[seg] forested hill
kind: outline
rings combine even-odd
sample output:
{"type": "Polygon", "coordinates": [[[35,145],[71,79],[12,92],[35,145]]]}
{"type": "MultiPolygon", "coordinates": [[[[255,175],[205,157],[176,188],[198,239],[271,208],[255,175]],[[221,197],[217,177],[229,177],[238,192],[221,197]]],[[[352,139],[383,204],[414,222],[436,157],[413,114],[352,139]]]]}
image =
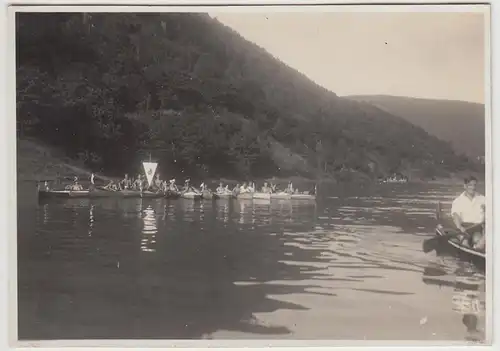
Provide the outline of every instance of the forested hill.
{"type": "Polygon", "coordinates": [[[139,169],[140,162],[149,152],[158,160],[163,174],[197,177],[248,177],[301,175],[307,177],[351,177],[354,173],[376,177],[396,171],[412,171],[425,176],[439,175],[473,166],[463,157],[456,156],[448,144],[428,135],[424,130],[371,105],[341,98],[319,86],[207,15],[201,14],[105,14],[89,13],[69,14],[17,13],[17,65],[18,137],[35,137],[64,151],[69,156],[85,161],[89,168],[112,174],[139,169]]]}
{"type": "Polygon", "coordinates": [[[432,135],[451,143],[456,152],[465,154],[473,158],[485,155],[485,106],[482,104],[459,101],[426,99],[381,95],[369,95],[367,96],[352,96],[348,98],[358,101],[366,101],[390,113],[397,115],[422,128],[432,135]]]}

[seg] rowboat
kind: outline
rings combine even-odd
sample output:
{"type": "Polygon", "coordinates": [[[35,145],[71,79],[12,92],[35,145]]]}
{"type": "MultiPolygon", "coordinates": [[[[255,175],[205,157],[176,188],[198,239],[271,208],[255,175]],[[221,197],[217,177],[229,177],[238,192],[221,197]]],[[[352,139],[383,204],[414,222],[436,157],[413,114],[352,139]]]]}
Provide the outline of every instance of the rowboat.
{"type": "Polygon", "coordinates": [[[226,192],[222,193],[213,193],[213,198],[216,199],[230,199],[234,197],[234,194],[231,192],[226,192]]]}
{"type": "Polygon", "coordinates": [[[187,192],[181,193],[181,198],[186,199],[196,200],[200,200],[202,197],[202,195],[203,194],[191,191],[189,191],[187,192]]]}
{"type": "Polygon", "coordinates": [[[271,199],[271,195],[270,193],[256,192],[253,195],[253,199],[265,200],[269,200],[271,199]]]}
{"type": "Polygon", "coordinates": [[[181,197],[181,193],[177,191],[167,190],[165,197],[169,199],[177,199],[181,197]]]}
{"type": "Polygon", "coordinates": [[[271,199],[288,200],[289,200],[293,197],[292,196],[290,193],[284,192],[280,192],[276,193],[272,193],[271,195],[271,199]]]}
{"type": "Polygon", "coordinates": [[[203,191],[202,192],[202,198],[205,200],[210,200],[214,198],[213,195],[213,193],[209,190],[205,190],[203,191]]]}
{"type": "Polygon", "coordinates": [[[148,191],[143,191],[143,192],[131,190],[127,190],[115,191],[100,189],[96,189],[94,190],[83,190],[79,191],[69,190],[39,190],[38,193],[40,198],[104,198],[115,197],[138,198],[160,198],[164,196],[164,193],[159,193],[148,191]]]}
{"type": "MultiPolygon", "coordinates": [[[[450,239],[446,242],[454,248],[461,258],[474,263],[478,263],[484,265],[486,256],[486,253],[473,249],[473,248],[462,245],[456,237],[455,235],[451,235],[450,239]]],[[[438,225],[435,230],[436,235],[441,237],[452,234],[459,234],[456,230],[448,228],[443,227],[442,225],[438,225]]]]}
{"type": "Polygon", "coordinates": [[[253,193],[241,193],[237,195],[236,196],[237,199],[245,200],[249,200],[253,199],[253,193]]]}
{"type": "Polygon", "coordinates": [[[308,200],[313,201],[311,200],[316,200],[316,196],[315,195],[307,194],[292,194],[291,197],[292,200],[308,200]]]}
{"type": "Polygon", "coordinates": [[[90,197],[90,191],[88,190],[77,191],[67,190],[40,190],[39,189],[38,194],[40,198],[86,198],[90,197]]]}

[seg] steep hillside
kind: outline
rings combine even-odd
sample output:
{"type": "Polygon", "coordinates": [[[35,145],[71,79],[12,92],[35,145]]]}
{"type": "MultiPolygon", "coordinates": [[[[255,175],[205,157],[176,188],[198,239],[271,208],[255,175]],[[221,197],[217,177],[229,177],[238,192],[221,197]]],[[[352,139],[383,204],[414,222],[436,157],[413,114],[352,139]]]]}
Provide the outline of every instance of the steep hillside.
{"type": "Polygon", "coordinates": [[[465,158],[456,156],[448,144],[428,135],[424,130],[371,105],[341,98],[314,83],[207,15],[201,14],[86,14],[17,13],[17,67],[18,137],[36,137],[84,163],[87,167],[112,174],[136,170],[142,158],[150,154],[159,161],[162,174],[197,177],[234,177],[290,176],[351,178],[355,173],[372,178],[396,171],[414,171],[423,176],[445,175],[449,172],[474,167],[465,158]]]}
{"type": "MultiPolygon", "coordinates": [[[[43,181],[47,180],[51,181],[57,178],[66,177],[71,181],[71,176],[78,176],[83,182],[90,177],[90,172],[86,169],[84,165],[66,157],[58,150],[44,144],[37,140],[21,139],[17,143],[17,181],[43,181]]],[[[110,179],[100,174],[96,174],[97,179],[105,181],[110,179]]]]}
{"type": "Polygon", "coordinates": [[[372,96],[351,96],[348,98],[358,101],[363,101],[368,102],[390,113],[401,117],[417,126],[421,127],[429,133],[443,140],[450,142],[456,152],[465,154],[473,158],[485,155],[485,109],[483,104],[472,103],[462,101],[440,100],[378,95],[372,96]]]}

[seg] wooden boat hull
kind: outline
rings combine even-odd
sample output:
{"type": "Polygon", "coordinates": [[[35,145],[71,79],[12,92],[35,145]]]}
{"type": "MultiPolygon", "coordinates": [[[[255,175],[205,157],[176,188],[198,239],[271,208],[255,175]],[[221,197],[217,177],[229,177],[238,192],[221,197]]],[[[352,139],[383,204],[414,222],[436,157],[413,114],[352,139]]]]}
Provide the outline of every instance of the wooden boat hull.
{"type": "Polygon", "coordinates": [[[214,193],[213,196],[214,199],[232,199],[234,196],[234,194],[232,193],[214,193]]]}
{"type": "MultiPolygon", "coordinates": [[[[472,248],[464,246],[455,239],[451,237],[451,239],[447,241],[450,246],[454,248],[458,254],[460,258],[480,265],[484,266],[487,253],[475,250],[472,248]]],[[[456,232],[456,230],[445,228],[441,226],[438,226],[435,231],[436,235],[441,236],[454,232],[456,232]]]]}
{"type": "Polygon", "coordinates": [[[210,200],[214,198],[214,194],[210,191],[203,191],[202,194],[202,198],[205,200],[210,200]]]}
{"type": "Polygon", "coordinates": [[[167,193],[165,195],[166,198],[169,199],[177,199],[181,197],[181,193],[173,191],[167,191],[167,193]]]}
{"type": "Polygon", "coordinates": [[[312,201],[316,200],[316,196],[315,195],[305,194],[292,194],[291,197],[292,200],[297,200],[312,201]]]}
{"type": "Polygon", "coordinates": [[[275,193],[271,194],[271,199],[284,200],[290,200],[292,199],[292,195],[287,193],[275,193]]]}
{"type": "Polygon", "coordinates": [[[163,198],[165,195],[161,192],[155,192],[145,191],[147,192],[143,192],[141,195],[142,198],[163,198]]]}
{"type": "Polygon", "coordinates": [[[39,190],[38,193],[39,197],[44,199],[49,198],[86,198],[90,197],[90,192],[87,190],[80,191],[58,190],[49,191],[43,190],[39,190]]]}
{"type": "Polygon", "coordinates": [[[253,199],[264,200],[270,200],[271,198],[271,194],[269,193],[263,193],[257,192],[253,194],[253,199]]]}
{"type": "Polygon", "coordinates": [[[90,190],[79,191],[57,190],[48,191],[39,190],[39,197],[44,199],[53,198],[109,198],[114,197],[137,198],[160,198],[164,196],[163,193],[158,193],[146,191],[144,192],[124,190],[125,191],[111,191],[99,189],[88,191],[90,190]]]}
{"type": "Polygon", "coordinates": [[[237,199],[242,200],[249,200],[253,199],[253,193],[241,193],[243,194],[238,194],[236,197],[237,199]]]}
{"type": "Polygon", "coordinates": [[[202,199],[202,194],[195,193],[191,192],[187,193],[185,193],[181,194],[181,198],[185,199],[194,200],[198,200],[202,199]]]}

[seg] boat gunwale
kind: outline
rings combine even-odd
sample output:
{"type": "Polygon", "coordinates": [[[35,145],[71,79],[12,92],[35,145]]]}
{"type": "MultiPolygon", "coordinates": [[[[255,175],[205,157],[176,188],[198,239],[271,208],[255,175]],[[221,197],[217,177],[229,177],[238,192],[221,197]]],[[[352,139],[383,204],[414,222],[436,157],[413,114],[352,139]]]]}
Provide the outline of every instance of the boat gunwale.
{"type": "MultiPolygon", "coordinates": [[[[476,250],[464,246],[451,240],[447,240],[447,242],[457,249],[463,252],[474,256],[480,258],[486,259],[486,254],[476,250]]],[[[441,228],[439,226],[435,228],[436,234],[436,235],[441,236],[442,236],[446,235],[445,230],[447,229],[441,228]]]]}

